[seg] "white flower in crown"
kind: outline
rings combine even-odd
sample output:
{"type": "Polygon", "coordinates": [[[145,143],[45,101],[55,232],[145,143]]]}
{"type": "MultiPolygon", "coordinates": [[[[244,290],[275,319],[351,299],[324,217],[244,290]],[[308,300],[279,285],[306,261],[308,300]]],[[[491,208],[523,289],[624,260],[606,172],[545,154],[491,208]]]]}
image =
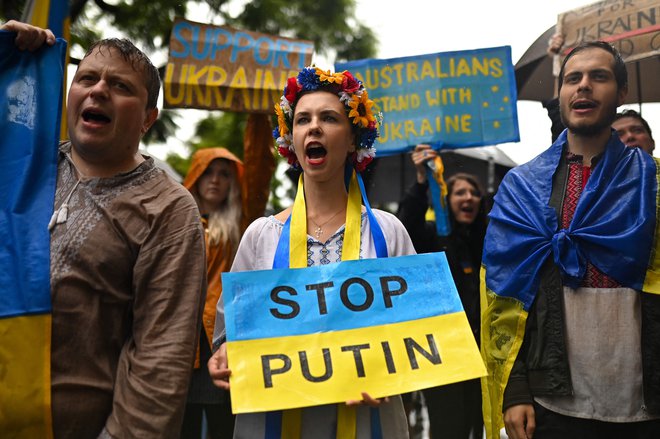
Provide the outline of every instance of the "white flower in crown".
{"type": "Polygon", "coordinates": [[[285,96],[282,96],[280,101],[280,105],[282,110],[288,117],[292,117],[293,115],[291,105],[289,101],[287,100],[285,96]]]}
{"type": "Polygon", "coordinates": [[[343,91],[339,93],[340,102],[342,102],[345,106],[351,99],[351,94],[343,91]]]}
{"type": "Polygon", "coordinates": [[[292,151],[294,150],[292,140],[292,135],[290,134],[286,134],[286,135],[278,137],[276,140],[277,145],[283,147],[285,147],[292,151]]]}
{"type": "Polygon", "coordinates": [[[376,153],[376,149],[372,147],[368,147],[370,148],[360,148],[356,150],[357,156],[357,160],[358,162],[362,162],[365,158],[368,158],[372,159],[375,157],[376,153]]]}

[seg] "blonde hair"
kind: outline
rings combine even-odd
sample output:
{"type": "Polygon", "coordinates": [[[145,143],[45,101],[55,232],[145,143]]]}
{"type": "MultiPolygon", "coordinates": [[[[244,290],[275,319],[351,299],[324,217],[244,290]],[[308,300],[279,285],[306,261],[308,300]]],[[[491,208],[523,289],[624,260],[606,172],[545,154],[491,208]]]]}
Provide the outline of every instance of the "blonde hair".
{"type": "MultiPolygon", "coordinates": [[[[216,209],[208,214],[207,232],[210,245],[217,245],[223,242],[227,242],[231,245],[232,253],[235,253],[240,239],[242,223],[242,204],[240,188],[236,174],[237,172],[235,163],[226,159],[219,160],[225,160],[229,163],[233,173],[233,177],[230,181],[230,186],[227,197],[221,205],[216,209]]],[[[199,205],[197,189],[195,186],[194,196],[199,205]]]]}

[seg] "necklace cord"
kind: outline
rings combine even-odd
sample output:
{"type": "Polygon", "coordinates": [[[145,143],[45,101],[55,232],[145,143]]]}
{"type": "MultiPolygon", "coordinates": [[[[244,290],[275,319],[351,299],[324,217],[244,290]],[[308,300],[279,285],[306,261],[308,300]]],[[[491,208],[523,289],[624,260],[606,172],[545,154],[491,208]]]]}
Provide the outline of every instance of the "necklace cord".
{"type": "Polygon", "coordinates": [[[318,240],[323,233],[323,227],[326,225],[340,213],[344,211],[346,207],[343,207],[334,214],[327,220],[321,224],[318,224],[315,220],[310,217],[309,218],[312,223],[316,226],[314,233],[318,240]]]}

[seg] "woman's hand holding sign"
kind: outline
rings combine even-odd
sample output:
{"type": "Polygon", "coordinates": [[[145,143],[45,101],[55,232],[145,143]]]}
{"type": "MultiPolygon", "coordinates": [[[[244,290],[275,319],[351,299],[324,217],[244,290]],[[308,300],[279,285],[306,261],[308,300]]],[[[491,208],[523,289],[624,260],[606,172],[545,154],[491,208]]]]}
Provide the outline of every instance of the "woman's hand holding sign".
{"type": "Polygon", "coordinates": [[[370,407],[378,407],[382,403],[386,403],[390,401],[388,397],[373,399],[369,394],[365,392],[361,392],[362,400],[353,400],[345,402],[349,406],[356,406],[364,404],[370,407]]]}
{"type": "Polygon", "coordinates": [[[208,362],[208,369],[214,385],[225,390],[230,390],[229,377],[232,371],[228,368],[226,343],[222,343],[217,351],[211,357],[208,362]]]}

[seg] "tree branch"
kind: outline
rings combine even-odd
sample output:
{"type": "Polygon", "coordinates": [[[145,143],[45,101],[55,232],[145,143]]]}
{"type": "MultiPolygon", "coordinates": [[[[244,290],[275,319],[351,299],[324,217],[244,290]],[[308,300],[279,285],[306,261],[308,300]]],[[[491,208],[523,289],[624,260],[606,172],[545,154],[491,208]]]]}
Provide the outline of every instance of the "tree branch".
{"type": "Polygon", "coordinates": [[[69,6],[70,23],[74,23],[77,20],[85,6],[88,0],[71,0],[69,6]]]}
{"type": "Polygon", "coordinates": [[[108,13],[115,14],[119,12],[121,10],[117,6],[108,4],[102,0],[94,0],[95,4],[103,11],[108,13]]]}

